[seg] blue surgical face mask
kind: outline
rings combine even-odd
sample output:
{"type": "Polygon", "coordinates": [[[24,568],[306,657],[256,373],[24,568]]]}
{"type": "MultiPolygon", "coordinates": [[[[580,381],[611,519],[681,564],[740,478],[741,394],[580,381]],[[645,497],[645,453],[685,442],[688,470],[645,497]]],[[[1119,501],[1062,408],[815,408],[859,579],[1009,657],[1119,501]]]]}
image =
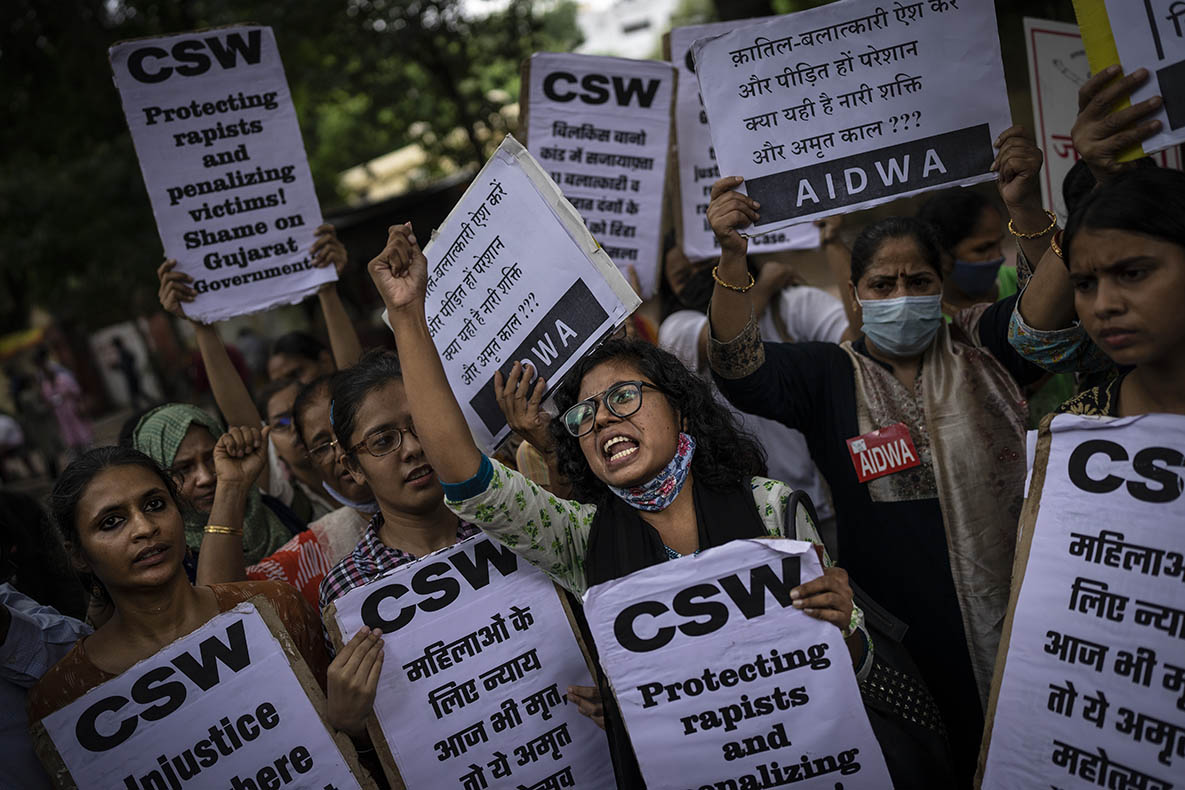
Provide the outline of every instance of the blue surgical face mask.
{"type": "Polygon", "coordinates": [[[949,276],[962,293],[968,296],[975,297],[987,294],[991,291],[996,282],[999,270],[1005,261],[1005,257],[1001,256],[996,259],[978,262],[955,260],[952,272],[949,276]]]}
{"type": "Polygon", "coordinates": [[[907,357],[921,353],[929,346],[942,323],[941,294],[880,299],[858,300],[863,312],[863,333],[881,350],[895,357],[907,357]]]}

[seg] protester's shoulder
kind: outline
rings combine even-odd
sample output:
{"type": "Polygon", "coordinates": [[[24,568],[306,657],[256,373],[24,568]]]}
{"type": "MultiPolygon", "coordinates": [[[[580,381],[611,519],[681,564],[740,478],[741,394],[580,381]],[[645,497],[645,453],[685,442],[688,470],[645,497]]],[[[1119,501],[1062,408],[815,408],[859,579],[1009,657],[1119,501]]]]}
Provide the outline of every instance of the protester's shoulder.
{"type": "Polygon", "coordinates": [[[221,611],[227,611],[240,603],[248,601],[257,596],[263,596],[277,611],[281,618],[286,621],[290,618],[302,613],[308,604],[296,588],[287,582],[272,580],[255,581],[235,582],[211,585],[221,611]]]}
{"type": "Polygon", "coordinates": [[[39,681],[30,688],[27,698],[27,714],[30,722],[35,722],[68,705],[110,678],[104,672],[90,662],[79,640],[69,652],[43,675],[39,681]]]}
{"type": "Polygon", "coordinates": [[[755,476],[750,479],[749,483],[758,512],[770,535],[781,536],[784,512],[787,503],[793,490],[788,484],[774,479],[759,476],[755,476]]]}

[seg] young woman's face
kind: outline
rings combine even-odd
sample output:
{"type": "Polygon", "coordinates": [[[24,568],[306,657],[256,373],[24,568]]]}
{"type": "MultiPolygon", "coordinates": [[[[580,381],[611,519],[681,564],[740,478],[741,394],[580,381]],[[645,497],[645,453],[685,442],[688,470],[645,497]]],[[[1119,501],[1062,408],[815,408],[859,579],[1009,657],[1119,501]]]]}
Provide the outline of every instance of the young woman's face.
{"type": "Polygon", "coordinates": [[[1185,294],[1185,248],[1150,236],[1125,231],[1083,229],[1072,241],[1070,276],[1075,295],[1075,306],[1080,321],[1092,339],[1119,365],[1144,365],[1164,360],[1174,354],[1180,356],[1185,348],[1185,312],[1181,309],[1185,294]]]}
{"type": "Polygon", "coordinates": [[[900,237],[883,240],[854,289],[860,300],[869,300],[939,294],[942,289],[942,282],[936,270],[926,263],[918,243],[911,237],[900,237]]]}
{"type": "Polygon", "coordinates": [[[310,463],[298,436],[292,416],[292,408],[299,393],[300,385],[294,382],[292,386],[286,387],[270,397],[267,403],[264,418],[271,427],[270,439],[275,447],[277,455],[293,469],[308,468],[310,463]]]}
{"type": "Polygon", "coordinates": [[[999,212],[994,207],[986,206],[981,212],[976,224],[969,235],[956,244],[952,252],[955,259],[970,262],[981,262],[994,260],[1003,256],[1003,242],[1005,234],[1004,222],[999,212]]]}
{"type": "Polygon", "coordinates": [[[83,491],[76,509],[76,523],[79,545],[75,547],[82,562],[109,590],[158,586],[168,581],[180,572],[186,547],[182,516],[162,480],[151,470],[135,464],[107,468],[96,475],[83,491]]]}
{"type": "Polygon", "coordinates": [[[349,463],[351,475],[356,483],[367,486],[381,505],[388,509],[414,515],[427,514],[439,507],[443,499],[443,490],[433,469],[428,463],[419,440],[408,429],[413,428],[402,379],[392,379],[388,383],[366,394],[358,411],[354,429],[344,450],[348,450],[372,436],[399,429],[387,437],[388,444],[401,436],[397,449],[379,457],[372,455],[365,446],[358,447],[349,463]]]}
{"type": "Polygon", "coordinates": [[[200,512],[207,513],[212,509],[216,485],[216,476],[213,455],[215,439],[207,428],[195,423],[190,425],[180,445],[170,469],[182,497],[193,507],[200,512]]]}
{"type": "Polygon", "coordinates": [[[623,381],[650,381],[631,364],[625,361],[609,360],[589,370],[582,379],[578,396],[580,400],[596,397],[597,406],[593,422],[593,429],[579,438],[581,448],[593,474],[604,483],[619,488],[627,488],[648,482],[674,458],[680,430],[680,418],[664,394],[650,387],[642,388],[640,408],[624,419],[609,411],[602,399],[608,389],[623,381]]]}
{"type": "Polygon", "coordinates": [[[342,448],[335,444],[329,414],[330,399],[327,391],[322,387],[313,399],[305,403],[300,418],[304,446],[308,449],[309,459],[326,484],[338,491],[345,498],[355,502],[369,502],[373,497],[368,486],[356,482],[344,465],[342,448]]]}

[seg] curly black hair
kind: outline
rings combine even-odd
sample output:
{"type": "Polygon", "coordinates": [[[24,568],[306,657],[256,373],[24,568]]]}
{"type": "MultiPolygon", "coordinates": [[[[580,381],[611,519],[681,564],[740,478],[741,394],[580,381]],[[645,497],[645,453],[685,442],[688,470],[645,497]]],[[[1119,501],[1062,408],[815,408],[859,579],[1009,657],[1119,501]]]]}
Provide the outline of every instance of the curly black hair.
{"type": "MultiPolygon", "coordinates": [[[[684,431],[697,441],[691,468],[696,482],[713,488],[730,488],[767,473],[765,453],[754,437],[742,430],[732,413],[716,399],[709,383],[689,370],[673,355],[647,342],[636,340],[609,340],[579,361],[556,390],[555,401],[561,415],[579,399],[580,386],[585,375],[600,364],[611,361],[622,361],[635,367],[640,374],[662,390],[682,419],[684,431]]],[[[568,433],[559,418],[549,424],[555,442],[559,469],[572,485],[572,498],[584,502],[597,502],[609,493],[605,483],[594,475],[576,438],[568,433]]]]}

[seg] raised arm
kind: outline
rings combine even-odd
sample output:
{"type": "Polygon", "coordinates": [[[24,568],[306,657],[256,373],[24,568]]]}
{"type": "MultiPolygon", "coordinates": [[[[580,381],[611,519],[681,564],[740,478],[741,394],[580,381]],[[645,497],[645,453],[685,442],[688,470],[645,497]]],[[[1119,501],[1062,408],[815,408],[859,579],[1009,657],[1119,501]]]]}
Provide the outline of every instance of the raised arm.
{"type": "MultiPolygon", "coordinates": [[[[159,294],[161,305],[167,311],[191,323],[215,401],[227,425],[248,426],[261,426],[263,421],[245,383],[232,363],[225,346],[214,326],[201,323],[187,316],[184,311],[184,304],[193,300],[197,294],[190,285],[192,277],[176,270],[176,261],[171,259],[166,261],[157,269],[161,284],[159,294]]],[[[261,488],[268,494],[266,456],[261,488]]]]}
{"type": "Polygon", "coordinates": [[[1044,155],[1024,127],[1016,124],[1001,134],[994,144],[998,151],[992,167],[997,174],[997,189],[1009,215],[1011,231],[1026,259],[1038,264],[1050,247],[1050,240],[1057,228],[1056,217],[1047,212],[1042,203],[1039,177],[1044,155]]]}
{"type": "Polygon", "coordinates": [[[266,441],[269,428],[261,430],[253,425],[229,428],[218,440],[213,451],[217,482],[214,500],[198,556],[196,583],[200,585],[241,581],[246,579],[243,539],[244,520],[249,492],[267,463],[266,441]]]}
{"type": "MultiPolygon", "coordinates": [[[[342,370],[355,364],[362,355],[362,347],[354,326],[343,304],[335,281],[323,285],[318,292],[318,299],[325,321],[332,352],[337,369],[342,370]]],[[[346,249],[337,237],[333,225],[323,224],[315,230],[316,239],[311,249],[313,265],[319,267],[333,265],[340,277],[348,261],[346,249]]]]}
{"type": "Polygon", "coordinates": [[[709,222],[721,247],[721,257],[714,275],[716,280],[709,312],[712,337],[726,342],[735,338],[746,328],[754,314],[754,306],[749,291],[755,283],[748,272],[746,256],[749,241],[738,232],[759,219],[757,202],[735,190],[744,181],[740,176],[721,178],[712,187],[708,215],[709,222]]]}
{"type": "Polygon", "coordinates": [[[479,472],[482,454],[473,439],[461,409],[451,389],[438,353],[428,328],[425,309],[427,262],[413,233],[410,223],[390,227],[387,247],[367,265],[370,275],[387,308],[404,376],[409,385],[406,389],[409,407],[419,440],[430,463],[443,483],[461,483],[473,477],[479,472]]]}
{"type": "Polygon", "coordinates": [[[847,286],[851,276],[851,252],[839,233],[842,222],[842,215],[838,214],[814,222],[820,231],[820,245],[823,250],[828,267],[839,291],[848,325],[840,341],[855,340],[862,335],[862,326],[854,296],[847,286]]]}

